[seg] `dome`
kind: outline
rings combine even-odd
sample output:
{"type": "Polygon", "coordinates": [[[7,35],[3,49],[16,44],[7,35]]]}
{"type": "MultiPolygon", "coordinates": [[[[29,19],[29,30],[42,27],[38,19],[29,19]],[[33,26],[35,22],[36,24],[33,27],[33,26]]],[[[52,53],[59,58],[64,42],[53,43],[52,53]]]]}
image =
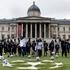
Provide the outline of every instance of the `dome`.
{"type": "Polygon", "coordinates": [[[39,8],[35,5],[35,2],[33,2],[33,5],[29,8],[27,13],[29,17],[30,16],[40,16],[41,13],[39,8]]]}

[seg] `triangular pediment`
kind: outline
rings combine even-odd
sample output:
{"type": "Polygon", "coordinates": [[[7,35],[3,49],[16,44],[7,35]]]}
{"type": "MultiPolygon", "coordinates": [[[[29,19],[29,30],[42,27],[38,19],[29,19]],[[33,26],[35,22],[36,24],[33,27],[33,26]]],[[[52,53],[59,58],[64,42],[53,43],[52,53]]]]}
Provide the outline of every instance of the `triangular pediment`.
{"type": "Polygon", "coordinates": [[[28,23],[37,22],[42,23],[40,22],[44,23],[42,22],[46,23],[50,23],[51,19],[51,18],[44,17],[32,16],[26,16],[28,17],[24,17],[16,18],[16,22],[21,22],[28,23]]]}
{"type": "Polygon", "coordinates": [[[34,20],[38,19],[36,20],[42,20],[42,19],[46,20],[50,20],[51,18],[44,17],[40,17],[32,16],[29,16],[25,17],[21,17],[16,19],[19,20],[31,20],[29,19],[34,20]]]}

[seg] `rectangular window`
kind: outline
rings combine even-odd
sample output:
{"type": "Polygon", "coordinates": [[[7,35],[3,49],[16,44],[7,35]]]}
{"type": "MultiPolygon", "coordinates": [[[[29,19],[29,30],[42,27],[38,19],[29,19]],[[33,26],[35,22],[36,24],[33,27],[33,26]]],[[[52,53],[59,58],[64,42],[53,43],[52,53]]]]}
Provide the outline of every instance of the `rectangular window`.
{"type": "Polygon", "coordinates": [[[54,32],[56,28],[54,26],[53,28],[54,32]]]}
{"type": "Polygon", "coordinates": [[[4,26],[2,26],[2,31],[4,31],[4,26]]]}
{"type": "Polygon", "coordinates": [[[8,27],[8,31],[10,31],[10,27],[8,27]]]}
{"type": "Polygon", "coordinates": [[[10,37],[9,33],[7,36],[8,40],[10,37]]]}
{"type": "Polygon", "coordinates": [[[63,27],[63,31],[65,32],[65,27],[63,27]]]}
{"type": "Polygon", "coordinates": [[[70,35],[68,35],[68,39],[70,39],[70,35]]]}
{"type": "Polygon", "coordinates": [[[66,37],[66,35],[63,35],[63,39],[67,38],[66,37]]]}
{"type": "Polygon", "coordinates": [[[3,40],[5,37],[5,35],[3,34],[1,36],[3,40]]]}
{"type": "Polygon", "coordinates": [[[14,26],[13,27],[12,25],[11,30],[14,31],[14,26]]]}

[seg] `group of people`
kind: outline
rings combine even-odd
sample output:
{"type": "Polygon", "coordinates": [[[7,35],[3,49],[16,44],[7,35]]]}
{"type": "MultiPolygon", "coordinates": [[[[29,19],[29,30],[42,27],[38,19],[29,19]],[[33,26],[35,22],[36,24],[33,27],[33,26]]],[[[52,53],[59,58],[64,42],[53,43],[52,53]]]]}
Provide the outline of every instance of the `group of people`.
{"type": "Polygon", "coordinates": [[[67,53],[68,55],[70,49],[70,45],[69,40],[62,40],[56,41],[58,40],[52,40],[52,41],[48,43],[45,41],[40,40],[42,39],[36,39],[36,42],[35,40],[33,41],[30,40],[30,38],[28,39],[23,37],[17,41],[15,40],[17,39],[9,39],[5,40],[4,38],[4,40],[0,40],[0,56],[4,55],[3,54],[3,53],[8,54],[8,57],[12,56],[17,54],[17,55],[21,56],[25,56],[28,55],[26,56],[30,55],[37,56],[41,57],[42,55],[47,56],[47,54],[51,54],[49,55],[52,56],[54,52],[55,55],[59,55],[59,53],[61,53],[63,57],[64,54],[66,58],[67,57],[67,53]],[[44,51],[44,54],[41,53],[44,51]]]}
{"type": "Polygon", "coordinates": [[[3,54],[3,53],[8,54],[8,58],[10,55],[16,54],[17,45],[19,44],[17,44],[15,38],[14,40],[10,39],[5,40],[7,39],[2,39],[4,40],[0,40],[0,56],[4,55],[3,54]]]}

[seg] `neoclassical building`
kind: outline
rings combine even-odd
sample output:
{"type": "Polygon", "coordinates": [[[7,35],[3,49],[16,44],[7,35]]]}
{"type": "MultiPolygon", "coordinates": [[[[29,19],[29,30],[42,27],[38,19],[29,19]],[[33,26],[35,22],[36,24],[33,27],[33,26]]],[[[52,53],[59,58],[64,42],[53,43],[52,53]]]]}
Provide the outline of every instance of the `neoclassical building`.
{"type": "Polygon", "coordinates": [[[55,38],[62,37],[60,38],[66,39],[70,38],[70,20],[62,19],[59,20],[57,19],[47,17],[43,17],[41,16],[41,12],[38,6],[37,7],[34,1],[33,4],[33,5],[29,7],[29,8],[27,12],[27,16],[25,17],[21,17],[9,20],[5,20],[7,19],[0,20],[0,38],[4,37],[5,38],[9,38],[7,37],[14,38],[12,37],[17,38],[19,38],[17,37],[23,36],[27,38],[36,39],[36,38],[47,39],[55,38]]]}

